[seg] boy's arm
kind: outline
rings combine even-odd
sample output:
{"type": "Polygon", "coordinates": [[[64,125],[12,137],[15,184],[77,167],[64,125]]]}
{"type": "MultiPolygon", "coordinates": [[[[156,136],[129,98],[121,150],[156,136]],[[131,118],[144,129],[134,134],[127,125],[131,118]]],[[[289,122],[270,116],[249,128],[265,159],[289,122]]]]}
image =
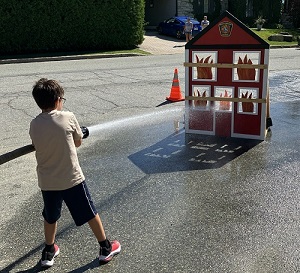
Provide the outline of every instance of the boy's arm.
{"type": "Polygon", "coordinates": [[[82,142],[82,139],[76,140],[74,138],[74,143],[76,148],[77,147],[81,146],[82,142]]]}
{"type": "Polygon", "coordinates": [[[80,126],[81,131],[82,135],[81,139],[76,141],[76,143],[74,139],[75,146],[78,147],[82,144],[82,139],[87,138],[89,135],[89,130],[88,128],[84,126],[80,126]]]}
{"type": "Polygon", "coordinates": [[[74,114],[73,115],[73,121],[74,127],[73,138],[75,146],[76,147],[77,147],[81,146],[82,142],[83,134],[78,122],[74,114]]]}

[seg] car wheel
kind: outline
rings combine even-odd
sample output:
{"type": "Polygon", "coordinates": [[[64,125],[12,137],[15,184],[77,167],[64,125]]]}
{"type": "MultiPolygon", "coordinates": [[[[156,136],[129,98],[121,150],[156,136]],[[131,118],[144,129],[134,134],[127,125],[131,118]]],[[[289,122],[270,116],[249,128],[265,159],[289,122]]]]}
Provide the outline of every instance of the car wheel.
{"type": "Polygon", "coordinates": [[[163,33],[162,28],[163,27],[158,27],[158,33],[161,34],[163,33]]]}
{"type": "Polygon", "coordinates": [[[177,39],[181,39],[182,37],[182,31],[178,30],[176,32],[176,37],[177,39]]]}

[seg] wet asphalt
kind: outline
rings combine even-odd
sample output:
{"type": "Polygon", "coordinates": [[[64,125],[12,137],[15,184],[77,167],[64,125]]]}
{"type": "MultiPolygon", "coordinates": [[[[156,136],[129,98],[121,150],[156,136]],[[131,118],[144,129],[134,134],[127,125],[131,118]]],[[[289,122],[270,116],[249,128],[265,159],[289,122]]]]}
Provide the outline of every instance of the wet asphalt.
{"type": "MultiPolygon", "coordinates": [[[[153,110],[89,127],[91,134],[79,151],[79,158],[96,206],[99,211],[109,238],[121,240],[122,252],[111,263],[99,266],[96,258],[98,247],[87,226],[76,228],[66,208],[64,208],[56,239],[62,250],[53,267],[45,272],[175,272],[238,272],[262,272],[300,272],[299,250],[300,240],[299,184],[300,160],[299,149],[300,115],[299,82],[300,70],[270,71],[270,88],[273,92],[271,107],[272,127],[264,141],[219,138],[203,136],[186,136],[184,128],[184,101],[153,110]],[[174,127],[174,120],[179,120],[179,132],[174,127]],[[205,154],[205,159],[199,159],[199,151],[205,154]]],[[[41,197],[39,192],[33,193],[15,182],[8,191],[8,195],[1,194],[2,201],[14,197],[14,190],[30,194],[16,207],[14,215],[1,224],[1,250],[0,266],[1,272],[40,272],[39,259],[43,243],[42,220],[40,213],[41,197]]],[[[10,176],[21,178],[35,175],[21,172],[34,165],[33,153],[1,166],[0,167],[7,186],[10,176]]],[[[6,210],[2,208],[1,216],[6,217],[6,210]]]]}

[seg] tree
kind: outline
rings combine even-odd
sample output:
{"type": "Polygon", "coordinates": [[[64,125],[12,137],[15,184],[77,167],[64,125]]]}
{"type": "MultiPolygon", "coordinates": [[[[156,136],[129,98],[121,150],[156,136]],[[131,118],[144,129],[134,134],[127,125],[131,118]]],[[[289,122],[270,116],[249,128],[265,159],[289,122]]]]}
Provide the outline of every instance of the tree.
{"type": "Polygon", "coordinates": [[[289,3],[290,14],[292,17],[293,23],[296,28],[300,27],[300,1],[298,0],[290,0],[289,3]]]}
{"type": "Polygon", "coordinates": [[[246,0],[229,0],[228,7],[228,11],[231,13],[237,18],[241,21],[245,22],[246,18],[246,0]]]}
{"type": "Polygon", "coordinates": [[[267,20],[267,24],[269,25],[273,24],[277,24],[280,22],[281,16],[281,10],[282,0],[253,0],[253,10],[254,16],[255,18],[261,16],[267,20]]]}

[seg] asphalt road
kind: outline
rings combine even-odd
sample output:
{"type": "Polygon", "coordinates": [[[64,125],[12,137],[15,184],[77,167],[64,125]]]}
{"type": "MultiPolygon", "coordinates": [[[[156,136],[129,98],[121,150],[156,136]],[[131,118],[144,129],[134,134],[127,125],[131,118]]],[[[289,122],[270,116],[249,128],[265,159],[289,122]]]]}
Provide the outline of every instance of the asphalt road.
{"type": "MultiPolygon", "coordinates": [[[[300,102],[299,98],[300,54],[299,49],[273,49],[270,55],[271,116],[274,125],[266,140],[262,142],[239,140],[186,139],[183,122],[184,102],[165,104],[165,99],[169,94],[172,82],[174,67],[178,67],[181,89],[184,90],[184,58],[182,54],[104,59],[0,65],[1,135],[1,154],[29,144],[28,127],[30,121],[39,111],[30,94],[33,83],[41,77],[55,78],[61,82],[66,90],[66,109],[74,112],[81,124],[90,127],[91,135],[79,149],[79,158],[89,186],[109,237],[119,239],[124,250],[109,264],[99,267],[96,258],[98,246],[87,226],[76,228],[66,208],[59,223],[57,241],[62,251],[49,272],[204,272],[300,272],[299,251],[300,240],[299,185],[299,130],[300,102]],[[195,146],[206,148],[211,147],[207,152],[210,158],[219,159],[221,150],[222,159],[210,164],[196,161],[197,153],[195,146]],[[180,120],[180,132],[175,133],[174,120],[180,120]]],[[[0,166],[1,178],[0,246],[1,250],[0,267],[1,272],[40,272],[38,262],[43,243],[41,208],[41,199],[36,180],[34,152],[0,166]]]]}

